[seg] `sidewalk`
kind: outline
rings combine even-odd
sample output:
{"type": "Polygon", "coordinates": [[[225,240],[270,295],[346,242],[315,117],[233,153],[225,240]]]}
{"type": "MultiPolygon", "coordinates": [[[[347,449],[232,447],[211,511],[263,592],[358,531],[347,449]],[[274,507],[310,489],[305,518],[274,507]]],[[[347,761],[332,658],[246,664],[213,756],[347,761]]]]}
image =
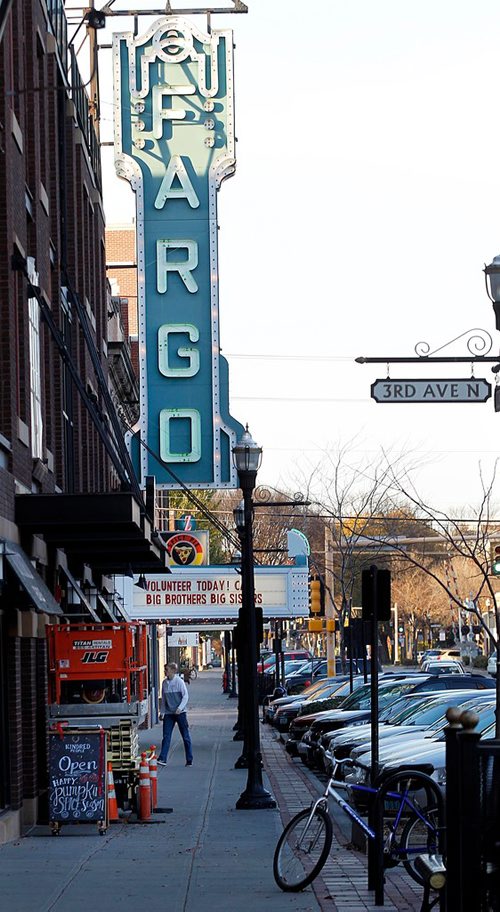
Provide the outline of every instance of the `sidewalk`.
{"type": "MultiPolygon", "coordinates": [[[[99,836],[92,825],[65,825],[59,838],[51,835],[48,828],[39,827],[19,841],[0,847],[0,895],[8,912],[88,912],[89,908],[111,912],[133,912],[146,908],[167,909],[171,912],[197,912],[207,904],[220,912],[250,912],[256,909],[277,912],[366,912],[374,911],[373,896],[366,889],[366,864],[361,854],[341,848],[334,842],[331,858],[313,886],[298,894],[283,893],[274,882],[272,871],[273,852],[284,821],[309,802],[320,788],[319,781],[296,761],[291,760],[266,726],[262,727],[262,743],[265,766],[265,783],[279,803],[280,810],[235,811],[235,804],[246,783],[246,771],[233,769],[242,744],[232,741],[237,702],[221,694],[221,670],[202,672],[190,686],[189,716],[194,748],[194,766],[185,768],[183,747],[178,731],[174,731],[167,767],[159,769],[158,806],[173,808],[172,813],[155,815],[151,824],[118,823],[111,825],[105,836],[99,836]]],[[[390,912],[412,912],[421,908],[421,892],[400,869],[389,871],[385,907],[390,912]]],[[[143,745],[160,744],[161,725],[140,734],[143,745]]],[[[334,828],[343,845],[347,839],[337,823],[334,828]]]]}

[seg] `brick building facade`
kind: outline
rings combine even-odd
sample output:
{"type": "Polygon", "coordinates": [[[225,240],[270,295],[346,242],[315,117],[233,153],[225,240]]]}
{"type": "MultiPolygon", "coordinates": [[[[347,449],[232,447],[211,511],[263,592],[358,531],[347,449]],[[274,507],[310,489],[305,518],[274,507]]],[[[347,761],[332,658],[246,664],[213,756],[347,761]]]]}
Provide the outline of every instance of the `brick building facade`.
{"type": "Polygon", "coordinates": [[[152,541],[143,501],[123,440],[124,425],[133,420],[137,390],[126,333],[106,279],[105,229],[101,190],[100,153],[92,109],[69,42],[62,0],[14,0],[0,11],[0,314],[3,330],[0,339],[0,842],[16,837],[26,826],[47,818],[47,655],[45,633],[47,623],[84,616],[97,591],[104,595],[91,616],[101,620],[113,618],[113,575],[131,567],[138,572],[162,565],[161,555],[152,541]],[[106,530],[112,521],[122,540],[119,554],[106,530]],[[125,409],[121,415],[116,406],[123,394],[125,409]],[[108,617],[101,605],[110,604],[108,617]]]}

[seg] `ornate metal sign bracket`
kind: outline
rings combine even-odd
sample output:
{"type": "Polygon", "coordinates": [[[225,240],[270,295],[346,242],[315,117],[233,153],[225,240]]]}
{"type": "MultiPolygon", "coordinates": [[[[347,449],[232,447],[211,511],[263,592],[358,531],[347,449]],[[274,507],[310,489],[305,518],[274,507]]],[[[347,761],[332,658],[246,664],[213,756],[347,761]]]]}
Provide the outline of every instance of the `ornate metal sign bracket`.
{"type": "Polygon", "coordinates": [[[485,330],[478,328],[472,328],[431,351],[429,343],[421,341],[416,344],[414,350],[417,356],[407,357],[392,356],[376,357],[356,357],[355,362],[360,364],[377,363],[386,363],[388,376],[390,364],[400,363],[411,364],[420,363],[424,364],[435,363],[470,363],[472,367],[474,363],[493,363],[497,366],[491,369],[496,373],[500,370],[500,354],[494,355],[489,354],[493,346],[492,336],[485,330]],[[470,354],[465,356],[448,356],[439,354],[460,340],[466,340],[466,345],[470,354]]]}
{"type": "Polygon", "coordinates": [[[118,17],[117,16],[133,17],[146,15],[147,16],[165,16],[206,15],[221,14],[248,13],[248,6],[241,0],[229,0],[234,5],[226,7],[203,6],[188,8],[172,8],[170,0],[167,0],[163,8],[148,9],[111,9],[115,0],[110,0],[97,12],[106,16],[118,17]]]}
{"type": "Polygon", "coordinates": [[[271,500],[272,492],[281,497],[283,496],[280,491],[267,485],[261,485],[256,488],[254,492],[254,505],[259,507],[306,506],[310,506],[311,502],[303,499],[303,495],[299,492],[293,494],[293,500],[271,500]]]}

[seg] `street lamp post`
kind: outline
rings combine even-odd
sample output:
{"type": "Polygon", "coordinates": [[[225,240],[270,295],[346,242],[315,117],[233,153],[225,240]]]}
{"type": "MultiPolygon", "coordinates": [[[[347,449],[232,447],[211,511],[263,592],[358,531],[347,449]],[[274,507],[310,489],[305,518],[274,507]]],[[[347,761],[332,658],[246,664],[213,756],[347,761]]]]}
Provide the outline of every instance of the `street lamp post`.
{"type": "Polygon", "coordinates": [[[254,559],[253,546],[253,503],[252,496],[255,486],[257,473],[261,462],[262,450],[251,437],[247,427],[242,438],[233,448],[233,457],[243,497],[243,509],[240,513],[237,522],[242,545],[241,571],[242,575],[242,612],[245,658],[243,664],[244,681],[239,683],[245,706],[244,719],[246,733],[247,784],[236,804],[236,809],[259,809],[276,807],[276,802],[268,791],[264,788],[262,778],[262,762],[260,742],[257,681],[257,628],[255,608],[254,559]]]}
{"type": "Polygon", "coordinates": [[[495,256],[490,264],[484,267],[485,278],[487,294],[493,305],[496,325],[496,329],[500,331],[500,256],[495,256]]]}

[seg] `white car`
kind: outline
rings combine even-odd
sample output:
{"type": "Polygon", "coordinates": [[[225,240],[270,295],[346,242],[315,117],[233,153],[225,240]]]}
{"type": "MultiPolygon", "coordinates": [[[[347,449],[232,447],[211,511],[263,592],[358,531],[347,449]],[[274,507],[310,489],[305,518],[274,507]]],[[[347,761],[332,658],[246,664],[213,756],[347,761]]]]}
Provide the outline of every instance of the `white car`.
{"type": "MultiPolygon", "coordinates": [[[[439,776],[432,775],[441,787],[445,782],[445,743],[444,728],[440,732],[416,733],[414,738],[385,739],[379,751],[380,769],[389,772],[410,767],[415,768],[419,765],[430,765],[439,776]]],[[[371,750],[364,751],[360,745],[351,752],[351,758],[355,764],[352,772],[346,775],[346,782],[367,783],[370,777],[371,763],[371,750]]],[[[483,739],[493,738],[495,733],[495,716],[496,706],[495,701],[480,701],[475,707],[479,720],[476,731],[482,734],[483,739]]]]}
{"type": "Polygon", "coordinates": [[[421,671],[430,674],[465,674],[465,668],[460,661],[442,660],[428,660],[423,663],[421,667],[421,671]]]}
{"type": "Polygon", "coordinates": [[[460,648],[456,647],[451,647],[449,648],[444,648],[439,651],[438,661],[456,660],[461,661],[461,653],[460,648]]]}
{"type": "Polygon", "coordinates": [[[487,665],[487,669],[488,673],[495,677],[497,673],[497,652],[495,649],[491,654],[488,659],[487,665]]]}

